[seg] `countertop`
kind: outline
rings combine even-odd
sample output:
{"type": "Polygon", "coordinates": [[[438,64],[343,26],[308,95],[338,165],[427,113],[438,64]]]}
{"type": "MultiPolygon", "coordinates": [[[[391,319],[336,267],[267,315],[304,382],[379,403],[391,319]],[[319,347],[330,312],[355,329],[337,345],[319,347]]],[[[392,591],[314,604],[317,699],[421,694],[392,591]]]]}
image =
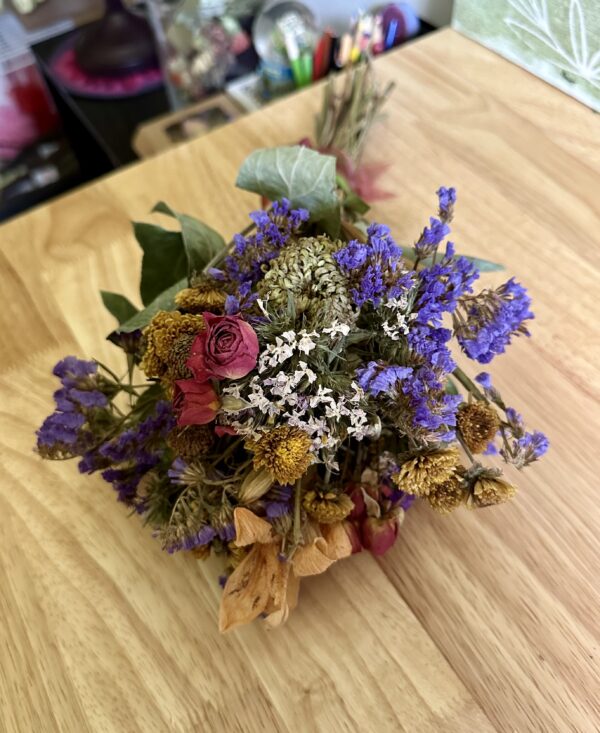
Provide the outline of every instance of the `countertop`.
{"type": "Polygon", "coordinates": [[[532,292],[535,314],[531,339],[521,338],[491,366],[497,385],[533,426],[547,432],[553,445],[546,459],[520,476],[518,498],[503,507],[442,517],[421,506],[410,510],[395,547],[380,561],[363,552],[302,583],[300,605],[284,627],[268,632],[259,622],[221,637],[217,629],[219,562],[167,555],[136,518],[130,518],[100,477],[81,477],[73,462],[42,462],[33,452],[34,431],[51,408],[52,364],[67,353],[114,362],[120,354],[104,338],[114,324],[99,300],[100,287],[136,297],[140,258],[129,219],[148,219],[151,206],[161,198],[230,235],[243,227],[258,198],[233,186],[239,163],[256,147],[290,143],[310,134],[320,98],[319,86],[281,101],[194,141],[112,175],[0,226],[0,512],[0,727],[9,732],[291,731],[444,731],[597,731],[599,727],[600,463],[599,285],[600,251],[600,118],[578,102],[451,30],[439,31],[378,60],[379,73],[397,84],[385,113],[368,140],[366,161],[391,163],[382,183],[395,197],[376,203],[372,218],[390,224],[399,242],[414,241],[435,206],[435,190],[441,185],[456,185],[459,197],[453,235],[460,251],[502,262],[532,292]]]}

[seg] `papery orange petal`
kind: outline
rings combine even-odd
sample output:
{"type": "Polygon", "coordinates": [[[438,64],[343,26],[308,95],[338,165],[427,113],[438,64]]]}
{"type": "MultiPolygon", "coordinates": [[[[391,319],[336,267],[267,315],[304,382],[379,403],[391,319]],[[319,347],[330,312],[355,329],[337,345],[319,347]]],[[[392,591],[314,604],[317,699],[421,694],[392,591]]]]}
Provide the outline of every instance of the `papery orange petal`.
{"type": "Polygon", "coordinates": [[[272,528],[270,523],[259,517],[251,511],[241,507],[237,507],[234,511],[234,522],[236,534],[235,544],[240,547],[255,543],[270,543],[273,541],[272,528]]]}
{"type": "Polygon", "coordinates": [[[261,544],[257,543],[229,577],[225,586],[221,602],[219,620],[219,628],[222,633],[244,624],[248,623],[265,611],[271,602],[273,589],[273,580],[280,571],[278,556],[278,546],[274,544],[261,544]]]}
{"type": "Polygon", "coordinates": [[[343,522],[339,522],[326,525],[322,525],[321,530],[327,545],[326,555],[334,560],[338,560],[348,556],[352,553],[352,544],[343,522]]]}
{"type": "Polygon", "coordinates": [[[285,623],[291,612],[296,606],[298,601],[299,587],[299,579],[294,573],[290,562],[279,564],[283,566],[281,577],[283,582],[279,588],[279,592],[275,592],[273,596],[271,609],[267,609],[268,615],[264,622],[270,627],[275,627],[285,623]]]}
{"type": "Polygon", "coordinates": [[[314,575],[324,572],[335,560],[327,555],[327,541],[322,537],[317,537],[312,543],[298,548],[294,554],[292,561],[294,573],[299,577],[314,575]]]}

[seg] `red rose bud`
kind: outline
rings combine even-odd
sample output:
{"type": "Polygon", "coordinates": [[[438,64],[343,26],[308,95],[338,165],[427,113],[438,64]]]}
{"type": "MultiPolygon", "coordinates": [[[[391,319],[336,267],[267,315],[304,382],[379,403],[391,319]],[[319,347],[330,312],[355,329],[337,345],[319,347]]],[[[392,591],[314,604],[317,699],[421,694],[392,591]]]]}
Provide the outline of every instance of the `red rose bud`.
{"type": "Polygon", "coordinates": [[[214,420],[220,407],[219,399],[210,382],[199,382],[193,379],[186,380],[176,380],[175,385],[175,393],[173,403],[178,425],[197,425],[206,424],[214,420]]]}
{"type": "Polygon", "coordinates": [[[197,380],[204,381],[210,378],[240,379],[254,369],[257,363],[259,348],[257,335],[250,325],[239,316],[219,316],[206,312],[203,315],[206,327],[193,342],[187,364],[197,380]]]}
{"type": "Polygon", "coordinates": [[[375,555],[383,555],[394,543],[397,537],[399,525],[396,517],[382,519],[378,519],[373,517],[368,517],[362,521],[360,529],[362,544],[364,548],[369,550],[375,555]]]}
{"type": "Polygon", "coordinates": [[[354,522],[347,521],[343,521],[343,527],[350,541],[352,550],[351,549],[351,554],[355,554],[362,551],[362,544],[360,539],[360,535],[357,527],[354,522]]]}
{"type": "Polygon", "coordinates": [[[365,504],[363,492],[361,486],[357,484],[349,486],[346,490],[355,506],[348,517],[351,520],[361,519],[365,514],[365,504]]]}
{"type": "Polygon", "coordinates": [[[214,431],[218,437],[222,437],[226,435],[237,435],[236,430],[232,426],[228,426],[216,425],[214,431]]]}

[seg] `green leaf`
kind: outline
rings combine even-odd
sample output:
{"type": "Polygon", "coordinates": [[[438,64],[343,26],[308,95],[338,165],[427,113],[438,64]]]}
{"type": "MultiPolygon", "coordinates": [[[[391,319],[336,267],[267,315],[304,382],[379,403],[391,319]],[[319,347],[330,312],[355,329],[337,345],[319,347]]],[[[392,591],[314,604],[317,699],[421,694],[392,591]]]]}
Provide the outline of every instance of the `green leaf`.
{"type": "Polygon", "coordinates": [[[160,383],[152,383],[140,396],[137,400],[135,406],[136,415],[141,419],[153,411],[157,401],[164,399],[165,396],[164,391],[160,383]]]}
{"type": "Polygon", "coordinates": [[[154,224],[133,222],[134,233],[144,253],[142,263],[140,291],[142,301],[145,306],[149,304],[167,288],[187,275],[187,258],[181,233],[168,230],[154,224]]]}
{"type": "MultiPolygon", "coordinates": [[[[480,272],[491,272],[504,270],[506,268],[501,264],[495,263],[487,260],[471,256],[458,254],[451,258],[455,260],[462,257],[475,265],[480,272]]],[[[403,258],[410,262],[414,262],[416,259],[416,254],[413,248],[403,248],[403,258]]],[[[432,264],[433,260],[431,256],[419,261],[422,266],[428,266],[432,264]]],[[[438,261],[441,259],[439,256],[438,261]]]]}
{"type": "Polygon", "coordinates": [[[330,238],[334,240],[339,238],[341,230],[341,216],[339,206],[328,214],[318,221],[319,225],[322,229],[330,238]]]}
{"type": "Polygon", "coordinates": [[[144,310],[140,311],[130,319],[124,323],[118,328],[118,332],[128,333],[145,327],[156,313],[161,310],[174,310],[176,306],[174,298],[179,291],[187,286],[187,277],[184,278],[172,285],[157,296],[144,310]]]}
{"type": "Polygon", "coordinates": [[[459,392],[456,386],[453,381],[449,378],[446,380],[445,389],[446,393],[453,395],[457,395],[460,393],[459,392]]]}
{"type": "Polygon", "coordinates": [[[237,186],[264,196],[271,200],[278,200],[284,197],[288,198],[294,207],[302,207],[308,210],[314,222],[327,217],[340,205],[336,193],[336,159],[332,156],[326,156],[303,146],[292,146],[255,150],[243,163],[236,181],[237,186]]]}
{"type": "Polygon", "coordinates": [[[121,324],[132,318],[139,310],[124,296],[117,293],[102,290],[100,293],[104,304],[107,309],[117,320],[119,324],[121,324]]]}
{"type": "Polygon", "coordinates": [[[355,212],[360,215],[363,215],[369,211],[370,207],[359,195],[352,191],[348,193],[344,199],[343,204],[344,208],[349,210],[355,212]]]}
{"type": "Polygon", "coordinates": [[[475,257],[464,255],[465,258],[475,265],[480,272],[488,272],[501,271],[505,270],[504,265],[497,263],[492,262],[487,260],[475,257]]]}
{"type": "Polygon", "coordinates": [[[188,277],[200,273],[209,262],[225,249],[226,245],[225,241],[219,233],[204,223],[188,215],[179,213],[173,210],[165,202],[158,202],[152,211],[167,215],[177,219],[181,227],[181,232],[188,263],[188,277]]]}

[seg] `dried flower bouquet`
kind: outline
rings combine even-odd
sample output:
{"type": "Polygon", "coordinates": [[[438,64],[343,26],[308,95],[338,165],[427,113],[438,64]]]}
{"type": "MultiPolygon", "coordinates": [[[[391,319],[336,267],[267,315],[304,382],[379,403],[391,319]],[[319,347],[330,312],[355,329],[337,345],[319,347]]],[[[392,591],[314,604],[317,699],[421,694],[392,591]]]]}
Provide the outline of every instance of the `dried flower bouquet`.
{"type": "Polygon", "coordinates": [[[417,498],[444,515],[461,506],[475,509],[505,502],[515,494],[515,487],[481,457],[494,452],[521,470],[545,454],[549,444],[543,433],[526,431],[520,414],[505,404],[486,371],[471,378],[454,364],[450,342],[478,364],[487,364],[522,333],[533,316],[526,290],[512,278],[497,289],[473,290],[481,270],[499,268],[485,261],[456,255],[454,245],[447,240],[456,199],[454,188],[438,189],[438,211],[411,247],[400,248],[385,224],[360,225],[360,214],[346,217],[349,201],[336,186],[335,160],[302,146],[256,151],[242,166],[237,184],[271,200],[271,207],[251,214],[251,225],[229,245],[209,226],[160,204],[155,209],[179,220],[180,232],[149,224],[135,224],[135,233],[144,251],[141,284],[142,311],[118,294],[103,292],[104,303],[120,323],[109,337],[127,356],[127,371],[122,377],[95,361],[66,357],[53,370],[61,385],[55,395],[56,409],[37,432],[37,450],[44,459],[78,457],[81,473],[99,472],[115,489],[118,499],[143,517],[167,552],[190,551],[202,559],[213,553],[226,559],[219,627],[224,631],[263,615],[271,625],[283,622],[297,601],[300,578],[325,571],[333,563],[363,549],[381,555],[393,545],[406,511],[417,498]]]}

